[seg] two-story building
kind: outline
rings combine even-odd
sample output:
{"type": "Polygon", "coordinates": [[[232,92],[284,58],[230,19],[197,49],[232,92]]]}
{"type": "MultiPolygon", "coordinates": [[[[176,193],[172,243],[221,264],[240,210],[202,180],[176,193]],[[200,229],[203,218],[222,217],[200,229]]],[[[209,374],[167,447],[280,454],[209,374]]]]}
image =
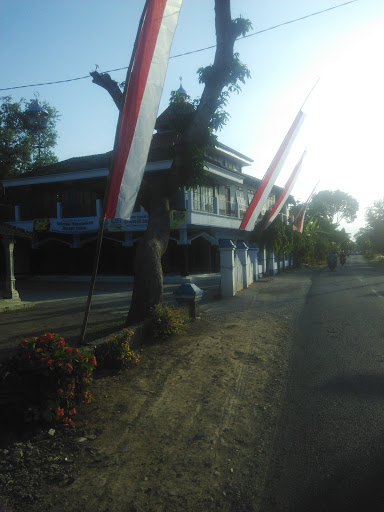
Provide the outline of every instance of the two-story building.
{"type": "MultiPolygon", "coordinates": [[[[3,198],[0,208],[0,219],[32,234],[32,242],[25,240],[15,246],[16,261],[15,274],[79,274],[87,275],[91,273],[97,233],[111,157],[110,153],[73,158],[9,179],[1,180],[3,198]]],[[[171,208],[171,237],[168,249],[163,258],[163,268],[165,273],[219,272],[219,240],[228,238],[234,241],[246,241],[250,233],[239,230],[241,220],[261,181],[245,173],[243,169],[252,164],[252,159],[219,142],[216,147],[207,154],[205,163],[212,185],[181,191],[171,208]]],[[[114,219],[106,224],[98,274],[131,275],[134,267],[135,244],[146,229],[147,213],[138,203],[129,221],[114,219]]],[[[158,116],[145,173],[166,171],[171,167],[172,161],[167,150],[174,140],[174,134],[168,126],[168,109],[158,116]]],[[[275,186],[264,208],[264,212],[272,206],[283,190],[275,186]]],[[[288,205],[282,212],[288,220],[288,205]]]]}

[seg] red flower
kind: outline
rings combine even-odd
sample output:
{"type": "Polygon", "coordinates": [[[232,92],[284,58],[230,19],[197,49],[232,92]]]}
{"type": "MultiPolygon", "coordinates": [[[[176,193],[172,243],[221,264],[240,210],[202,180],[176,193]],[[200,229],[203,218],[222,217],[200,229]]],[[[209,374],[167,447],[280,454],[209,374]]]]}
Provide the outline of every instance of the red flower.
{"type": "Polygon", "coordinates": [[[64,426],[68,427],[69,426],[74,426],[75,424],[70,418],[66,417],[64,419],[63,418],[64,426]]]}
{"type": "Polygon", "coordinates": [[[72,347],[64,347],[64,351],[67,352],[72,353],[73,351],[72,347]]]}
{"type": "Polygon", "coordinates": [[[92,397],[91,393],[87,392],[85,392],[84,395],[84,400],[86,403],[90,403],[92,399],[92,397]]]}
{"type": "Polygon", "coordinates": [[[52,366],[54,362],[54,360],[50,359],[46,362],[47,366],[52,366]]]}
{"type": "Polygon", "coordinates": [[[94,366],[97,366],[97,361],[95,356],[92,356],[92,362],[94,366]]]}
{"type": "Polygon", "coordinates": [[[42,343],[43,342],[48,342],[53,339],[53,335],[51,333],[47,333],[43,335],[42,335],[40,339],[42,343]]]}
{"type": "Polygon", "coordinates": [[[55,412],[55,413],[58,419],[59,418],[61,417],[64,416],[64,409],[59,407],[58,407],[56,411],[55,412]]]}
{"type": "Polygon", "coordinates": [[[37,348],[36,347],[35,352],[41,352],[44,350],[41,348],[37,348]]]}
{"type": "Polygon", "coordinates": [[[71,409],[73,410],[69,410],[69,415],[77,414],[76,413],[76,408],[71,409]]]}
{"type": "Polygon", "coordinates": [[[71,363],[65,363],[65,367],[68,371],[70,374],[73,370],[73,367],[71,363]]]}

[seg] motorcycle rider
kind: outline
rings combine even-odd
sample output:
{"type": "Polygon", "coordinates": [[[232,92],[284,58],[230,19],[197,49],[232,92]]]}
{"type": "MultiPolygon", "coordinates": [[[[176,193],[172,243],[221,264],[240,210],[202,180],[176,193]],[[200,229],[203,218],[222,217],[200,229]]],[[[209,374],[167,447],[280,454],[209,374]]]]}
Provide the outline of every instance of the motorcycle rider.
{"type": "Polygon", "coordinates": [[[329,267],[331,261],[334,261],[335,263],[335,268],[337,265],[337,257],[334,251],[331,251],[327,258],[327,263],[329,267]]]}
{"type": "Polygon", "coordinates": [[[340,259],[340,263],[342,263],[342,264],[346,262],[346,254],[344,250],[341,250],[339,257],[340,259]]]}

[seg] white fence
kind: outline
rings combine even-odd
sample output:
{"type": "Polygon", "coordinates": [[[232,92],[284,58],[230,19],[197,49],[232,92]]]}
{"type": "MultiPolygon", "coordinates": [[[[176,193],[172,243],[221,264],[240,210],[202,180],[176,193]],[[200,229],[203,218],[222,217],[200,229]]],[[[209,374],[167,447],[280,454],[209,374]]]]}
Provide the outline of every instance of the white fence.
{"type": "Polygon", "coordinates": [[[223,298],[233,297],[239,290],[247,288],[250,284],[267,275],[274,275],[280,270],[287,269],[289,264],[289,256],[279,257],[273,253],[268,254],[265,249],[261,250],[254,244],[247,245],[243,242],[238,242],[236,246],[231,240],[222,240],[219,247],[220,253],[221,293],[223,298]],[[269,262],[266,261],[269,256],[269,262]]]}

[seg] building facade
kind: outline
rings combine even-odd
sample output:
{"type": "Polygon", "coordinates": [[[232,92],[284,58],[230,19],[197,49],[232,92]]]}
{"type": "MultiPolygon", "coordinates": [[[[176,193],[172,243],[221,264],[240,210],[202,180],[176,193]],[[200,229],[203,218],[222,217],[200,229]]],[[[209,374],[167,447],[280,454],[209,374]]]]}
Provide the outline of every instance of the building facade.
{"type": "MultiPolygon", "coordinates": [[[[2,200],[0,206],[0,217],[4,222],[31,233],[32,239],[15,248],[15,274],[65,274],[90,275],[92,268],[98,227],[111,157],[111,153],[104,154],[73,158],[11,179],[2,180],[2,200]]],[[[242,171],[253,162],[250,158],[219,142],[215,148],[206,154],[205,165],[210,178],[210,185],[180,190],[171,207],[171,236],[168,249],[162,260],[164,272],[186,275],[197,272],[219,272],[220,267],[218,247],[221,239],[247,242],[250,233],[239,230],[241,221],[261,181],[242,171]]],[[[146,229],[148,216],[143,207],[137,203],[130,220],[113,219],[106,223],[98,274],[132,275],[134,267],[135,245],[146,229]]],[[[166,172],[173,166],[169,150],[175,138],[169,127],[167,110],[158,117],[145,173],[166,172]]],[[[263,211],[270,209],[283,190],[275,186],[263,211]]],[[[288,207],[284,206],[282,215],[288,220],[288,207]]]]}

